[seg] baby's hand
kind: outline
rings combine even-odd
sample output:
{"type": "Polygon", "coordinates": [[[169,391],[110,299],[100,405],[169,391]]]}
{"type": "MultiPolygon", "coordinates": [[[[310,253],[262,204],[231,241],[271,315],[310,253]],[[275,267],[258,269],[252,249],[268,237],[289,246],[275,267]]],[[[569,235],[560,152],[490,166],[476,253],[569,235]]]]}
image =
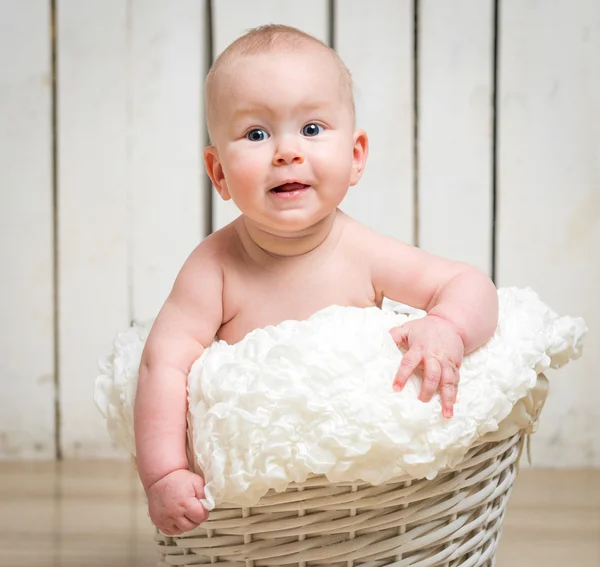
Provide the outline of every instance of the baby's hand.
{"type": "Polygon", "coordinates": [[[198,499],[204,497],[204,483],[202,478],[188,470],[180,469],[172,472],[159,480],[146,490],[150,520],[166,535],[178,535],[184,532],[191,530],[207,519],[208,513],[198,499]]]}
{"type": "Polygon", "coordinates": [[[452,324],[445,320],[434,315],[427,315],[426,317],[406,323],[399,327],[392,328],[390,332],[398,346],[406,348],[400,367],[394,380],[393,388],[397,391],[402,390],[411,374],[418,368],[422,368],[423,380],[419,399],[424,402],[429,402],[439,386],[442,404],[442,412],[444,417],[449,418],[453,416],[453,407],[456,400],[459,377],[459,370],[464,354],[464,343],[452,324]]]}

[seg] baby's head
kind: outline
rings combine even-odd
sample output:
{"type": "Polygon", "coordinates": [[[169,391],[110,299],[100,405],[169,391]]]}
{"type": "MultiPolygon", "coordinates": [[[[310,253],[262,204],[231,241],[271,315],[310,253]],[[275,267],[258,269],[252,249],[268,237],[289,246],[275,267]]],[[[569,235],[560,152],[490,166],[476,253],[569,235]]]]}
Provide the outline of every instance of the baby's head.
{"type": "Polygon", "coordinates": [[[321,220],[336,209],[350,185],[356,184],[362,173],[367,153],[367,138],[364,132],[355,130],[355,117],[351,75],[335,52],[317,39],[299,30],[285,26],[271,25],[254,29],[231,44],[216,60],[207,77],[206,86],[207,121],[212,145],[204,150],[207,171],[222,198],[233,200],[248,219],[263,227],[285,232],[301,230],[321,220]]]}

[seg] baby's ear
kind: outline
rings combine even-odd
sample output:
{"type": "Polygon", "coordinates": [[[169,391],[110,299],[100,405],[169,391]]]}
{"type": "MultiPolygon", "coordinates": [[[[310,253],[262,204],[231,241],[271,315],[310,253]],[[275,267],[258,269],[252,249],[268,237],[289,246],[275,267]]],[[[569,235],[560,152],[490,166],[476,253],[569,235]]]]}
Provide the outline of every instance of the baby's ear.
{"type": "Polygon", "coordinates": [[[352,170],[350,182],[350,186],[356,185],[362,176],[365,167],[368,154],[368,136],[364,130],[357,130],[354,134],[353,161],[352,166],[352,170]]]}
{"type": "Polygon", "coordinates": [[[207,173],[217,191],[223,200],[229,200],[231,197],[228,191],[226,182],[222,166],[220,162],[217,149],[213,146],[207,146],[204,150],[204,160],[207,173]]]}

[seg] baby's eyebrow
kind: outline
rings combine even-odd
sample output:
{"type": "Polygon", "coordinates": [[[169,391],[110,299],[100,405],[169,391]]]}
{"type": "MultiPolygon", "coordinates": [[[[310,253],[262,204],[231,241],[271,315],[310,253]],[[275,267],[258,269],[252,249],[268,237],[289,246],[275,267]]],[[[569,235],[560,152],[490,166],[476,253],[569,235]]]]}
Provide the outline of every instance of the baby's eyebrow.
{"type": "Polygon", "coordinates": [[[241,107],[243,108],[238,108],[234,110],[232,117],[234,120],[243,118],[247,115],[255,115],[265,110],[265,107],[241,107]]]}
{"type": "MultiPolygon", "coordinates": [[[[236,108],[233,113],[232,118],[234,120],[238,120],[243,118],[248,115],[255,115],[265,113],[273,116],[281,113],[281,108],[271,106],[267,104],[262,105],[244,106],[236,108]]],[[[300,111],[308,112],[313,111],[323,111],[329,109],[333,106],[330,101],[304,101],[293,107],[293,111],[297,112],[300,111]]]]}

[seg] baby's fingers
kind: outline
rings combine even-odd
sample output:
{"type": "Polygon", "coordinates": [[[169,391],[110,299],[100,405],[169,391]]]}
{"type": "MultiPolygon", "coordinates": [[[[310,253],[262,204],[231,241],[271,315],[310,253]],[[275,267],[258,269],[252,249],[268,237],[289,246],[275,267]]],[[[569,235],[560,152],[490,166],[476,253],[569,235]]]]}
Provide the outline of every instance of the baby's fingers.
{"type": "Polygon", "coordinates": [[[435,358],[431,357],[424,358],[424,368],[423,381],[419,398],[422,402],[429,402],[437,390],[441,376],[441,366],[439,361],[435,358]]]}
{"type": "Polygon", "coordinates": [[[198,526],[199,522],[195,522],[191,520],[186,516],[180,516],[176,521],[176,525],[177,529],[181,532],[187,532],[192,530],[198,526]]]}
{"type": "Polygon", "coordinates": [[[199,500],[191,498],[186,501],[185,508],[185,517],[196,525],[202,523],[207,519],[208,515],[206,510],[199,500]]]}
{"type": "Polygon", "coordinates": [[[183,531],[179,529],[175,523],[172,523],[167,526],[163,526],[159,525],[156,526],[161,532],[168,536],[173,536],[180,535],[183,531]]]}
{"type": "Polygon", "coordinates": [[[174,516],[166,517],[159,520],[152,520],[153,524],[164,534],[170,536],[180,535],[183,531],[187,531],[178,526],[178,518],[174,516]]]}
{"type": "Polygon", "coordinates": [[[408,379],[422,361],[422,354],[416,350],[409,350],[403,357],[400,366],[393,383],[394,390],[399,391],[403,389],[408,379]]]}
{"type": "Polygon", "coordinates": [[[458,371],[450,365],[443,365],[442,370],[440,388],[440,392],[442,407],[442,413],[445,418],[451,418],[453,415],[453,407],[456,401],[457,397],[458,384],[459,378],[458,371]]]}
{"type": "Polygon", "coordinates": [[[410,325],[402,325],[404,326],[394,327],[390,329],[390,333],[394,341],[398,346],[402,345],[407,341],[408,337],[408,333],[410,325]]]}

